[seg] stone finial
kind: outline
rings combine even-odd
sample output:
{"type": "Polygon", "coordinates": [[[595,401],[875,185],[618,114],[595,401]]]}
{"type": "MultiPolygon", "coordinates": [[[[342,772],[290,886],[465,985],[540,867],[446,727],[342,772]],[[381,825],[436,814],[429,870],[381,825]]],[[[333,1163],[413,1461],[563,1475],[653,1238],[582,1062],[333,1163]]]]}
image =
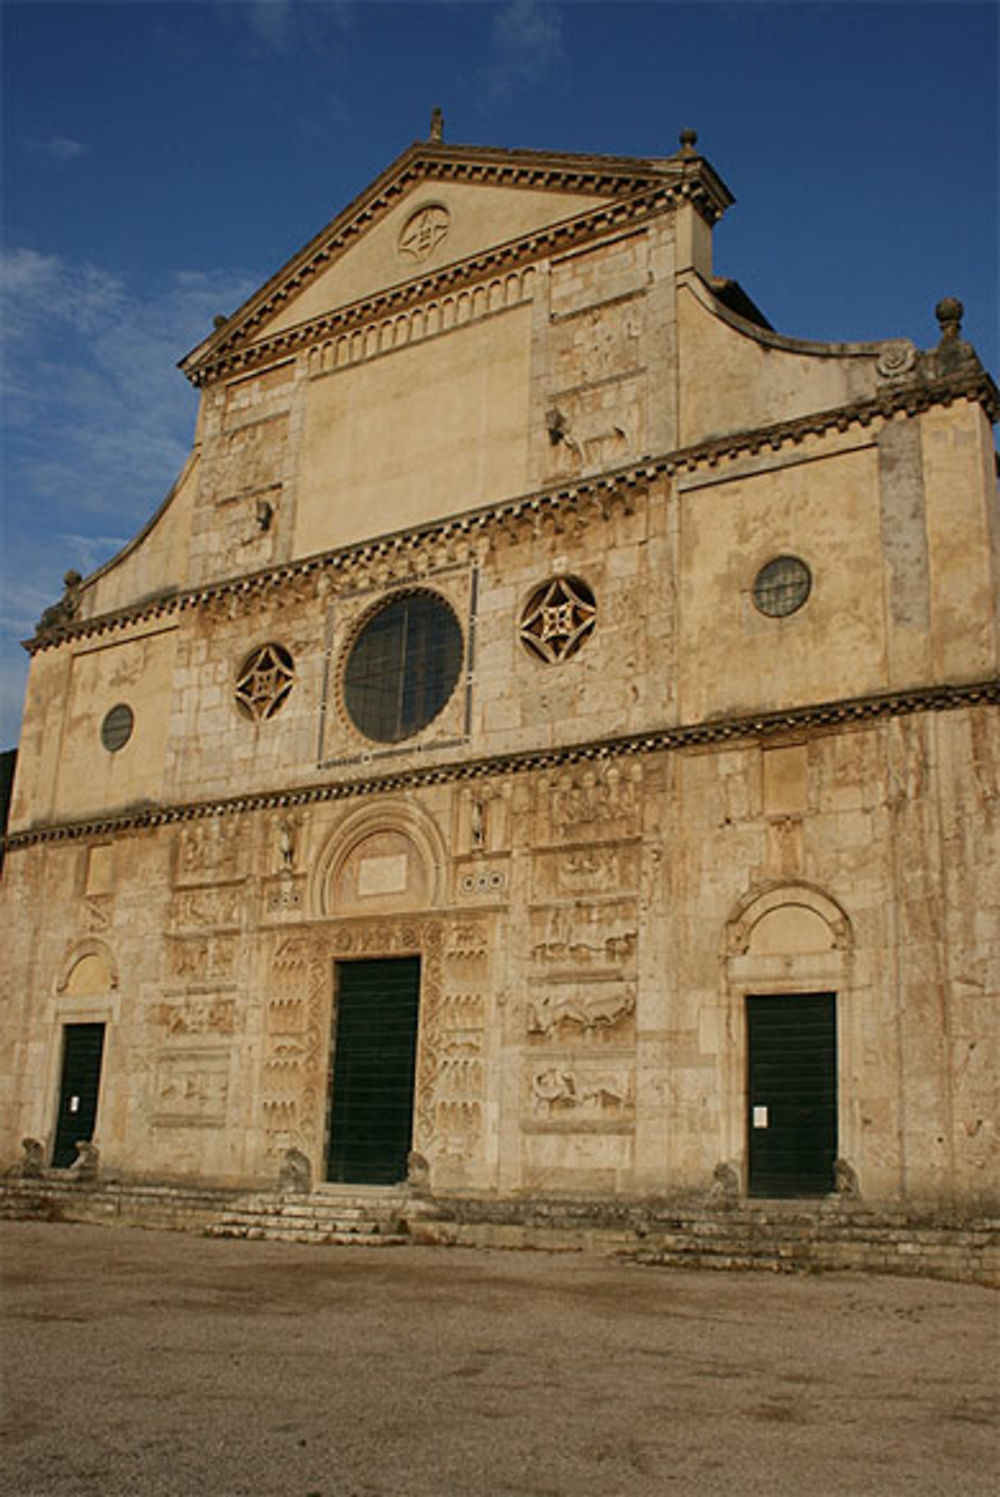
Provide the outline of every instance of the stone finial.
{"type": "Polygon", "coordinates": [[[937,302],[935,313],[941,332],[939,344],[933,354],[933,361],[937,375],[945,377],[964,373],[979,365],[974,349],[961,336],[961,322],[965,309],[959,299],[948,296],[937,302]]]}
{"type": "Polygon", "coordinates": [[[229,319],[225,314],[216,314],[213,318],[213,326],[216,331],[221,330],[227,323],[229,319]]]}
{"type": "Polygon", "coordinates": [[[70,569],[64,574],[63,581],[64,587],[67,592],[71,592],[78,588],[83,579],[80,573],[74,569],[70,569]]]}
{"type": "Polygon", "coordinates": [[[685,128],[680,131],[679,140],[681,148],[681,154],[687,156],[692,156],[696,154],[695,148],[697,144],[698,136],[696,131],[691,128],[685,128]]]}
{"type": "Polygon", "coordinates": [[[959,339],[961,331],[961,321],[964,314],[964,307],[961,301],[956,298],[948,296],[938,302],[935,308],[935,315],[940,327],[942,342],[959,339]]]}
{"type": "Polygon", "coordinates": [[[444,120],[442,109],[436,106],[432,109],[430,127],[429,142],[433,144],[439,144],[443,143],[444,120]]]}

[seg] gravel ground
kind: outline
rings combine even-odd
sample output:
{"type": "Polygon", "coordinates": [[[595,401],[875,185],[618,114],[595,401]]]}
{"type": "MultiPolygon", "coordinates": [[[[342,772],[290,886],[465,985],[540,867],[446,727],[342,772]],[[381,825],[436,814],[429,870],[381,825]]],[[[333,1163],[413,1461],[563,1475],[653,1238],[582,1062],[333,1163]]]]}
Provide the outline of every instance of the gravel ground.
{"type": "Polygon", "coordinates": [[[622,1265],[587,1256],[406,1248],[373,1250],[207,1240],[185,1235],[67,1225],[12,1223],[0,1227],[4,1383],[0,1491],[26,1497],[127,1494],[134,1497],[503,1497],[744,1497],[807,1494],[811,1497],[997,1497],[998,1296],[980,1287],[853,1275],[792,1276],[682,1272],[622,1265]]]}

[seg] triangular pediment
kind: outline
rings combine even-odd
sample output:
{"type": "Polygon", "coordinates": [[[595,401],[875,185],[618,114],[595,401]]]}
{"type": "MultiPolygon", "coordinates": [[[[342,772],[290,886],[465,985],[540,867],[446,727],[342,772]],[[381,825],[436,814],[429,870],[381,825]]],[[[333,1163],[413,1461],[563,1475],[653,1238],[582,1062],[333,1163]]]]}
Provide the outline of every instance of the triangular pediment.
{"type": "Polygon", "coordinates": [[[684,152],[663,160],[575,155],[416,143],[407,150],[222,325],[182,361],[181,368],[198,385],[239,361],[240,351],[276,339],[340,309],[359,305],[474,262],[477,258],[619,200],[695,179],[719,213],[732,199],[702,158],[684,152]]]}

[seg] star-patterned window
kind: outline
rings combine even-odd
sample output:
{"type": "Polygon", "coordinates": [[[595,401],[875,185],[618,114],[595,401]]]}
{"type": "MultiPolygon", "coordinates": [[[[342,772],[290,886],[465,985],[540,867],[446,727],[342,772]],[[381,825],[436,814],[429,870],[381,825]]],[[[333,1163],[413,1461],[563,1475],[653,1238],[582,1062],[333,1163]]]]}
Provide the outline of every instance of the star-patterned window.
{"type": "Polygon", "coordinates": [[[271,642],[258,647],[246,659],[238,672],[235,694],[236,705],[241,713],[250,720],[261,721],[271,718],[285,702],[294,684],[294,667],[291,655],[282,645],[271,642]]]}
{"type": "Polygon", "coordinates": [[[520,639],[528,652],[546,663],[559,663],[574,655],[594,630],[596,619],[596,602],[590,589],[580,578],[560,576],[544,583],[533,592],[522,614],[520,628],[520,639]]]}

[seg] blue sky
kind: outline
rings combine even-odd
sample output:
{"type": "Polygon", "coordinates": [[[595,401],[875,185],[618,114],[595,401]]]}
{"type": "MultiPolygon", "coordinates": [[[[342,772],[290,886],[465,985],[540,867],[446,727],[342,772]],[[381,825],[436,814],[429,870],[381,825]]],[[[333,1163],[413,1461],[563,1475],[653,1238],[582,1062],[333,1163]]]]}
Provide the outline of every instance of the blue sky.
{"type": "Polygon", "coordinates": [[[830,340],[906,336],[927,347],[937,341],[933,304],[946,293],[965,301],[965,332],[995,374],[998,354],[998,9],[991,3],[766,3],[486,0],[176,0],[171,3],[7,0],[0,11],[3,30],[3,496],[0,573],[0,747],[16,743],[27,662],[20,645],[72,566],[86,573],[113,553],[155,510],[179,470],[191,441],[196,398],[174,365],[210,329],[213,313],[231,311],[414,139],[426,136],[431,106],[443,106],[448,141],[646,156],[671,154],[685,125],[738,199],[716,232],[716,270],[738,278],[782,333],[830,340]]]}

